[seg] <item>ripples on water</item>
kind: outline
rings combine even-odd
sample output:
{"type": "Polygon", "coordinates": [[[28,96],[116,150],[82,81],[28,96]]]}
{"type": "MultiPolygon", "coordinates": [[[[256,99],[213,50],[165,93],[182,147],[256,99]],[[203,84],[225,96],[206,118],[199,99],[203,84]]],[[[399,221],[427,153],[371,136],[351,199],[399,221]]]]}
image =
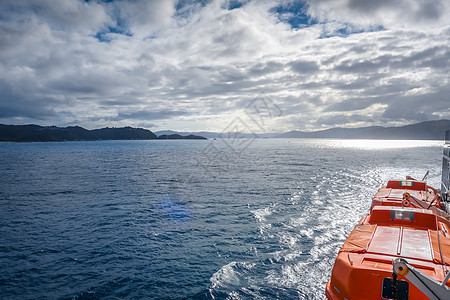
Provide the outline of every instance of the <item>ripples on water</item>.
{"type": "Polygon", "coordinates": [[[0,142],[0,294],[3,299],[111,299],[134,298],[172,299],[324,299],[324,289],[338,250],[353,227],[368,210],[371,198],[378,188],[390,178],[404,178],[407,174],[419,178],[430,169],[429,183],[438,187],[441,162],[441,142],[334,140],[281,140],[259,139],[238,154],[220,141],[120,141],[14,144],[0,142]]]}

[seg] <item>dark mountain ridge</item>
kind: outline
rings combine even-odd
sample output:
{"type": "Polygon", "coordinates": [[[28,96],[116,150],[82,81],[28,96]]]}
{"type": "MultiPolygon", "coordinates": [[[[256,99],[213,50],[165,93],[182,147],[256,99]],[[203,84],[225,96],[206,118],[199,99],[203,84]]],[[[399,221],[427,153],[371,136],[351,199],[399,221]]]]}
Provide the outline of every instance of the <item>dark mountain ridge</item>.
{"type": "Polygon", "coordinates": [[[330,138],[353,139],[376,139],[423,140],[440,140],[444,139],[445,131],[450,129],[450,120],[438,120],[436,121],[429,121],[398,127],[388,127],[376,126],[357,128],[334,128],[325,130],[310,132],[296,131],[292,131],[275,136],[277,138],[330,138]]]}
{"type": "Polygon", "coordinates": [[[234,132],[209,132],[205,131],[197,132],[180,132],[168,130],[155,132],[159,135],[174,134],[188,135],[189,134],[200,135],[209,138],[226,138],[230,136],[235,136],[239,138],[253,138],[257,137],[262,138],[329,138],[352,139],[390,139],[433,140],[442,140],[446,130],[450,129],[450,120],[439,120],[435,121],[429,121],[398,127],[391,127],[375,126],[355,128],[342,128],[340,127],[329,129],[310,132],[302,131],[292,131],[284,133],[260,133],[256,134],[252,133],[234,132]]]}
{"type": "MultiPolygon", "coordinates": [[[[117,128],[107,128],[88,130],[78,126],[61,127],[51,126],[27,125],[6,125],[0,124],[0,141],[27,142],[50,141],[71,141],[94,140],[144,140],[157,139],[161,140],[174,139],[197,139],[216,138],[223,138],[229,135],[223,133],[202,131],[193,133],[188,132],[164,131],[156,132],[158,136],[149,130],[138,128],[127,127],[117,128]]],[[[335,128],[311,132],[297,131],[292,131],[281,134],[267,133],[263,134],[241,133],[230,133],[242,138],[266,137],[283,138],[329,138],[352,139],[380,139],[443,140],[446,130],[450,129],[450,120],[438,120],[436,121],[429,121],[398,127],[388,127],[376,126],[356,128],[335,128]]]]}
{"type": "Polygon", "coordinates": [[[158,136],[158,139],[207,139],[207,138],[200,136],[190,134],[185,136],[178,134],[166,134],[158,136]]]}
{"type": "Polygon", "coordinates": [[[61,141],[82,141],[105,140],[141,140],[164,139],[205,139],[204,137],[191,135],[186,137],[178,135],[167,135],[162,138],[160,138],[149,130],[141,128],[124,127],[120,128],[105,128],[90,130],[77,126],[62,127],[50,126],[28,125],[8,125],[0,124],[0,141],[21,142],[38,142],[61,141]]]}

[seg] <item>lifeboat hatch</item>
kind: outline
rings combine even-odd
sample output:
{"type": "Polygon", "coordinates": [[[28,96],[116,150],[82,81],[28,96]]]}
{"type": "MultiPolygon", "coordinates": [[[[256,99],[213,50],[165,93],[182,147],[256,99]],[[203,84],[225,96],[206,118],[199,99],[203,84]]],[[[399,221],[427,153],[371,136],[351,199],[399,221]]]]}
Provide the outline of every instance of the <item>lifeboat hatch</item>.
{"type": "Polygon", "coordinates": [[[406,281],[400,280],[396,280],[397,286],[397,294],[395,298],[393,284],[393,279],[388,277],[383,279],[382,292],[382,298],[387,299],[388,299],[409,300],[409,283],[406,281]]]}

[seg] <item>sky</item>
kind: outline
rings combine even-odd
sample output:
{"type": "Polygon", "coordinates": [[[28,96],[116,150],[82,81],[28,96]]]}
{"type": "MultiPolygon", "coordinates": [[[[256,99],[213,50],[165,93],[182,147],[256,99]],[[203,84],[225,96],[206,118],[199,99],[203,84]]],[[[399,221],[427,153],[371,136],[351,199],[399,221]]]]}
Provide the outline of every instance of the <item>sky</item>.
{"type": "Polygon", "coordinates": [[[159,130],[196,131],[223,131],[238,118],[246,131],[263,132],[309,131],[336,127],[397,126],[431,120],[450,119],[450,2],[446,0],[302,0],[130,0],[112,1],[88,0],[0,0],[0,124],[78,125],[89,129],[128,126],[159,130]],[[255,125],[255,119],[263,122],[255,125]]]}

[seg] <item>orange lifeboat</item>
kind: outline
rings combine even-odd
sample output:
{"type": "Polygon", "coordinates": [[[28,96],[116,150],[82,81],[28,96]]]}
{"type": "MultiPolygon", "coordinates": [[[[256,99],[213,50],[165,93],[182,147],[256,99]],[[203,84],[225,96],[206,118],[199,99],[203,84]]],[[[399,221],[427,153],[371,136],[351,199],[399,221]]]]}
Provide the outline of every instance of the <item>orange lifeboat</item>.
{"type": "Polygon", "coordinates": [[[339,251],[329,280],[326,286],[326,297],[331,300],[338,299],[356,300],[363,299],[391,299],[404,300],[421,299],[450,300],[450,216],[445,208],[449,195],[448,183],[450,182],[448,168],[449,164],[450,144],[444,151],[443,178],[443,190],[440,194],[438,190],[428,186],[425,182],[415,180],[409,176],[406,180],[390,180],[385,187],[380,188],[373,198],[371,207],[368,215],[364,216],[352,231],[339,251]]]}
{"type": "Polygon", "coordinates": [[[405,180],[390,180],[385,187],[380,188],[373,198],[369,213],[360,220],[348,237],[339,251],[325,291],[326,297],[331,300],[338,299],[347,300],[380,299],[411,300],[415,299],[450,300],[450,214],[450,145],[450,130],[446,132],[442,169],[441,192],[428,186],[423,180],[419,181],[408,176],[405,180]]]}
{"type": "MultiPolygon", "coordinates": [[[[439,282],[443,282],[449,272],[450,266],[450,223],[447,218],[438,216],[431,210],[397,206],[375,206],[367,216],[362,218],[350,234],[337,256],[331,277],[326,288],[327,299],[429,299],[421,290],[406,280],[405,276],[399,275],[393,276],[393,261],[398,258],[406,259],[409,264],[421,272],[433,278],[439,282]],[[398,294],[395,298],[393,292],[396,287],[398,294]],[[394,276],[397,282],[394,288],[394,276]]],[[[450,281],[445,284],[450,288],[450,281]]]]}
{"type": "Polygon", "coordinates": [[[450,217],[449,213],[450,209],[450,129],[446,134],[446,142],[443,155],[441,191],[428,186],[423,180],[419,181],[408,176],[405,180],[390,180],[385,187],[380,188],[373,198],[369,213],[359,221],[344,243],[338,254],[325,291],[326,297],[331,300],[338,299],[347,300],[380,299],[411,300],[416,299],[450,300],[450,217]]]}
{"type": "Polygon", "coordinates": [[[376,206],[395,206],[410,207],[424,209],[430,209],[434,211],[436,207],[441,210],[445,210],[443,203],[441,203],[441,199],[439,191],[429,186],[424,182],[416,180],[408,176],[408,180],[393,180],[389,181],[386,187],[380,188],[372,200],[371,209],[376,206]]]}

